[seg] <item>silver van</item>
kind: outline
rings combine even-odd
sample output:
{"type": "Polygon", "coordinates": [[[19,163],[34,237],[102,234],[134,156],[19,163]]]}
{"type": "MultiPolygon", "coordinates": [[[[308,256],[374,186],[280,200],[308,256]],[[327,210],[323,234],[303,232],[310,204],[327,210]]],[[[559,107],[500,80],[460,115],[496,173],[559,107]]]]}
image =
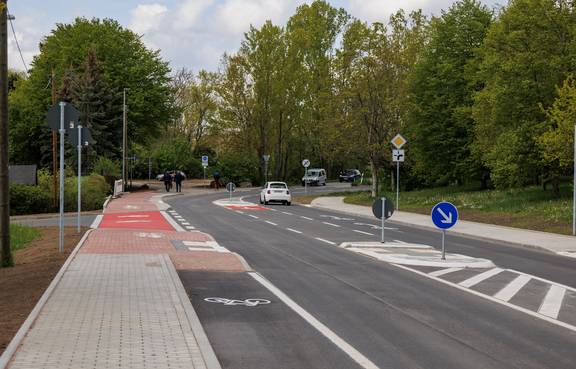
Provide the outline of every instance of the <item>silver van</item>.
{"type": "Polygon", "coordinates": [[[308,169],[307,173],[306,174],[302,179],[302,186],[306,185],[304,184],[311,185],[316,185],[321,186],[319,185],[325,186],[326,184],[326,178],[327,180],[326,171],[323,169],[308,169]]]}

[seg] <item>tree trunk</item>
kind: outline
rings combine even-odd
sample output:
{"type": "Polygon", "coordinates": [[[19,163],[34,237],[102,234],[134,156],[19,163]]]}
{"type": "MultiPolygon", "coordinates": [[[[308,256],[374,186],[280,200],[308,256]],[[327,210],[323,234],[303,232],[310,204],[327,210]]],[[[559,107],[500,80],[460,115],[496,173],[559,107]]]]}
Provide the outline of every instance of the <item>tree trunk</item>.
{"type": "Polygon", "coordinates": [[[558,174],[554,174],[552,178],[552,180],[553,194],[554,198],[560,198],[560,177],[558,174]]]}
{"type": "Polygon", "coordinates": [[[379,195],[379,184],[378,169],[373,159],[370,160],[370,164],[372,175],[372,190],[371,190],[373,198],[377,198],[379,195]]]}

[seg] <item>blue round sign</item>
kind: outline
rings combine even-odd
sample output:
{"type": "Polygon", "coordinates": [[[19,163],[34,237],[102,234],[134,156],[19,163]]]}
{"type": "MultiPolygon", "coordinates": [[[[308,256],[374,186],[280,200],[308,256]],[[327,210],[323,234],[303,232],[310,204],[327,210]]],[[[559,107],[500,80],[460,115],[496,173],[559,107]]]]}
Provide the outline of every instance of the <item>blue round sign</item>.
{"type": "Polygon", "coordinates": [[[441,202],[434,206],[431,213],[432,220],[436,227],[443,229],[448,229],[452,227],[457,223],[458,217],[458,212],[456,207],[452,204],[448,202],[441,202]]]}

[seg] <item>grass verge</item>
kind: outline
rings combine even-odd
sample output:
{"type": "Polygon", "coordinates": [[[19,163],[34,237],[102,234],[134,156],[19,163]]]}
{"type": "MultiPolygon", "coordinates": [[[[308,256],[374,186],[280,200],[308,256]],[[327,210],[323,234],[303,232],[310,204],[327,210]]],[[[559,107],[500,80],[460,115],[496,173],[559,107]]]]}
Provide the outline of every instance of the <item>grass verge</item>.
{"type": "Polygon", "coordinates": [[[38,229],[17,224],[10,224],[10,231],[11,249],[14,251],[20,250],[40,236],[41,233],[38,229]]]}

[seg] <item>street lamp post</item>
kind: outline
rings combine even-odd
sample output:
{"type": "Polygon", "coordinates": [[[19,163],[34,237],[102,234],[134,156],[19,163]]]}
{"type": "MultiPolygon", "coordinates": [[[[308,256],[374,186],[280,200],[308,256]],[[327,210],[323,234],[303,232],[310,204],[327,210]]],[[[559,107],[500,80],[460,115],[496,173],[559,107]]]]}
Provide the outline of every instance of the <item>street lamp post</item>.
{"type": "Polygon", "coordinates": [[[126,181],[126,164],[127,156],[126,158],[127,151],[126,153],[127,147],[127,122],[126,95],[126,91],[129,89],[124,87],[123,92],[123,130],[122,141],[123,139],[122,146],[122,171],[123,191],[126,191],[127,182],[126,181]]]}

